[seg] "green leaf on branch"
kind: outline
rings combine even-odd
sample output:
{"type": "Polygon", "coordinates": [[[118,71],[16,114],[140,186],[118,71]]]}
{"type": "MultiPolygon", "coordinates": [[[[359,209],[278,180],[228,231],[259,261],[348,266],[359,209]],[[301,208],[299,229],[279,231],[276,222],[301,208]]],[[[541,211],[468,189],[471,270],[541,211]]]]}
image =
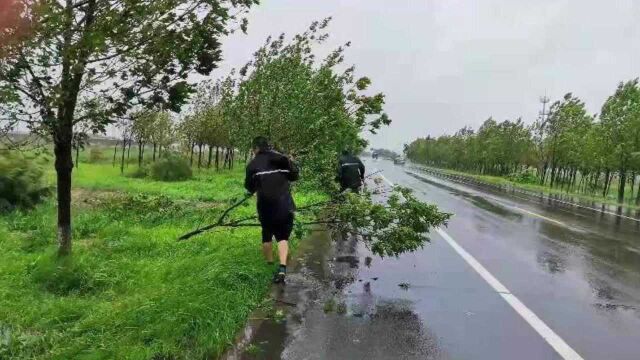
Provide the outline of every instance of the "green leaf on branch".
{"type": "Polygon", "coordinates": [[[429,241],[428,233],[432,228],[445,225],[452,215],[441,211],[434,205],[424,203],[415,198],[410,189],[400,187],[396,187],[385,204],[375,200],[369,192],[361,194],[347,193],[336,208],[335,219],[340,230],[359,234],[371,251],[380,256],[397,256],[403,253],[414,251],[422,247],[429,241]]]}

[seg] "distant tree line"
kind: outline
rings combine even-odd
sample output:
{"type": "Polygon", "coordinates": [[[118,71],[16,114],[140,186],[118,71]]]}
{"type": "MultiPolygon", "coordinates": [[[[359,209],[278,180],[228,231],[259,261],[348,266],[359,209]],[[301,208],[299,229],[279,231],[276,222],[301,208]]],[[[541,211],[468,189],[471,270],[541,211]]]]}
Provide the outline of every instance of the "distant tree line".
{"type": "Polygon", "coordinates": [[[498,122],[491,118],[487,119],[477,131],[469,127],[463,128],[453,135],[420,138],[405,146],[404,153],[413,161],[439,167],[483,174],[514,177],[518,179],[565,190],[607,196],[613,183],[617,183],[617,199],[621,204],[627,197],[630,203],[637,183],[639,189],[635,194],[635,203],[640,205],[640,185],[638,179],[640,172],[640,87],[637,79],[620,84],[613,95],[606,100],[599,115],[592,115],[587,112],[584,102],[570,93],[552,104],[548,111],[543,110],[537,121],[528,127],[521,119],[498,122]]]}

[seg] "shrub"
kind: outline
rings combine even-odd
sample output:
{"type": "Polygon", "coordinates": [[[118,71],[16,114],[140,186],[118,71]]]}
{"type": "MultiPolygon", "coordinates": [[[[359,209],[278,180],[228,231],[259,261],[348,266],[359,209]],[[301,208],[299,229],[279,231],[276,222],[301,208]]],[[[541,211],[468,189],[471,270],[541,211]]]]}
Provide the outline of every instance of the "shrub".
{"type": "Polygon", "coordinates": [[[130,177],[131,178],[136,178],[138,179],[145,178],[150,175],[149,174],[149,169],[148,165],[144,164],[142,166],[138,166],[132,171],[128,172],[126,176],[130,177]]]}
{"type": "Polygon", "coordinates": [[[97,163],[102,162],[106,160],[106,158],[102,149],[98,148],[91,148],[89,154],[89,163],[97,163]]]}
{"type": "Polygon", "coordinates": [[[533,170],[526,170],[520,172],[512,173],[507,176],[508,179],[515,182],[525,184],[536,184],[538,183],[538,179],[536,175],[533,170]]]}
{"type": "Polygon", "coordinates": [[[172,220],[178,217],[183,217],[181,204],[175,202],[165,195],[143,194],[117,194],[112,196],[100,198],[96,198],[92,200],[93,205],[105,210],[114,220],[121,219],[127,219],[137,223],[144,222],[150,224],[158,224],[172,220]]]}
{"type": "Polygon", "coordinates": [[[44,160],[33,157],[26,156],[21,153],[13,151],[0,151],[0,212],[5,212],[13,210],[16,208],[31,208],[42,200],[48,193],[48,188],[45,186],[43,165],[40,162],[44,160]]]}
{"type": "Polygon", "coordinates": [[[176,155],[168,155],[168,156],[159,160],[151,166],[151,176],[154,180],[165,181],[180,181],[192,178],[192,171],[188,162],[184,159],[176,155]]]}

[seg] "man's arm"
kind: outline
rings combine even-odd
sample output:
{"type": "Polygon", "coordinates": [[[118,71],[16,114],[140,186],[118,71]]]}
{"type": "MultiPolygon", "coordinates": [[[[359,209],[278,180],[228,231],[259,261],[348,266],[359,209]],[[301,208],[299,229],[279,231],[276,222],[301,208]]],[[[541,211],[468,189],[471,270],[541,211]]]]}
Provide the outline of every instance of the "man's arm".
{"type": "Polygon", "coordinates": [[[246,169],[246,174],[245,179],[244,186],[247,191],[252,194],[256,192],[257,190],[257,185],[255,179],[255,172],[251,166],[251,164],[249,164],[246,169]]]}
{"type": "Polygon", "coordinates": [[[343,172],[343,163],[342,159],[339,159],[337,167],[336,177],[335,180],[336,182],[340,182],[342,178],[343,172]]]}
{"type": "Polygon", "coordinates": [[[365,167],[362,161],[358,158],[358,163],[360,174],[361,180],[363,180],[364,182],[365,174],[365,167]]]}
{"type": "Polygon", "coordinates": [[[287,164],[289,172],[288,175],[288,180],[291,181],[297,181],[299,178],[299,169],[295,161],[290,158],[287,158],[287,164]]]}

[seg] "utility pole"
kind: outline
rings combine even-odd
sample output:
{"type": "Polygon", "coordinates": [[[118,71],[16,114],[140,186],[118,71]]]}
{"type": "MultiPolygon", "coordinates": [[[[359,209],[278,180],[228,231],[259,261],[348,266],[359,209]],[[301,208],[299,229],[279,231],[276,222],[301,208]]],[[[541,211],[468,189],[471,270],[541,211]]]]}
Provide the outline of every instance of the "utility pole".
{"type": "Polygon", "coordinates": [[[540,179],[542,185],[544,185],[546,178],[547,168],[548,164],[546,159],[544,159],[544,131],[548,121],[549,113],[547,109],[547,105],[550,101],[549,97],[547,97],[546,94],[538,99],[542,105],[542,109],[539,113],[539,119],[535,127],[536,129],[535,141],[537,146],[537,150],[539,163],[538,168],[538,175],[540,179]]]}
{"type": "Polygon", "coordinates": [[[540,103],[542,103],[542,109],[539,113],[540,118],[542,127],[547,124],[546,123],[548,118],[549,113],[547,110],[547,105],[550,101],[550,99],[545,95],[539,98],[540,103]]]}

